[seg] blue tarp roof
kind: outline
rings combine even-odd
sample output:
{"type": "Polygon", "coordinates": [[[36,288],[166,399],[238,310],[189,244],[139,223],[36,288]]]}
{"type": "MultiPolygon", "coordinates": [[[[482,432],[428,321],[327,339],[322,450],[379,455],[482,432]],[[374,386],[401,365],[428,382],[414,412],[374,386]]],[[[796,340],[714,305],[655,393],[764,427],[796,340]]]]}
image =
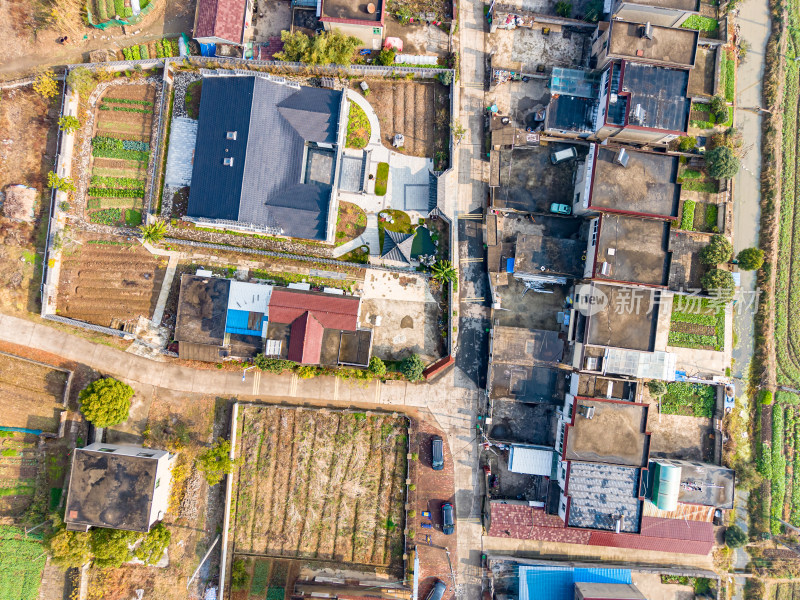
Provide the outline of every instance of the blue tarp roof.
{"type": "Polygon", "coordinates": [[[242,335],[247,335],[261,337],[263,325],[267,320],[267,316],[263,316],[260,322],[258,329],[248,329],[250,312],[241,310],[229,309],[227,312],[227,316],[225,330],[226,333],[242,335]]]}
{"type": "Polygon", "coordinates": [[[519,600],[573,600],[575,583],[583,582],[592,583],[608,583],[631,584],[631,571],[626,569],[575,568],[565,567],[543,567],[520,565],[519,570],[519,600]]]}

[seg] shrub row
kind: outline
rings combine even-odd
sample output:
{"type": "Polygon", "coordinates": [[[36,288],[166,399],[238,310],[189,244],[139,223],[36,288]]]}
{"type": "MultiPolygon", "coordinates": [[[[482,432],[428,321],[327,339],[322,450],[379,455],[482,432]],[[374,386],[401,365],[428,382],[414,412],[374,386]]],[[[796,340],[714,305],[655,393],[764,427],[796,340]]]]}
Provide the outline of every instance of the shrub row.
{"type": "Polygon", "coordinates": [[[87,194],[91,197],[116,198],[144,198],[144,188],[132,189],[124,189],[108,188],[90,187],[87,194]]]}
{"type": "Polygon", "coordinates": [[[93,148],[92,155],[99,158],[107,158],[127,160],[142,162],[149,162],[149,151],[122,150],[118,149],[112,149],[108,150],[99,148],[93,148]]]}

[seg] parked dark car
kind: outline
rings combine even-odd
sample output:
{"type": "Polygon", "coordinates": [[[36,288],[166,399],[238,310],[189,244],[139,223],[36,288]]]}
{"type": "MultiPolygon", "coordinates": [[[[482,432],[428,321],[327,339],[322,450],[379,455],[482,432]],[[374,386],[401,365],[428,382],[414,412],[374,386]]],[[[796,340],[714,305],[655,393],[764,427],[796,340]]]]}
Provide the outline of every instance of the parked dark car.
{"type": "Polygon", "coordinates": [[[449,503],[444,503],[441,508],[442,516],[442,530],[445,535],[450,535],[454,533],[454,522],[453,505],[449,503]]]}
{"type": "Polygon", "coordinates": [[[446,590],[446,584],[440,580],[437,579],[433,587],[426,598],[426,600],[441,600],[446,590]]]}
{"type": "Polygon", "coordinates": [[[444,462],[443,441],[441,437],[436,436],[431,439],[431,466],[433,470],[442,470],[444,467],[444,462]]]}

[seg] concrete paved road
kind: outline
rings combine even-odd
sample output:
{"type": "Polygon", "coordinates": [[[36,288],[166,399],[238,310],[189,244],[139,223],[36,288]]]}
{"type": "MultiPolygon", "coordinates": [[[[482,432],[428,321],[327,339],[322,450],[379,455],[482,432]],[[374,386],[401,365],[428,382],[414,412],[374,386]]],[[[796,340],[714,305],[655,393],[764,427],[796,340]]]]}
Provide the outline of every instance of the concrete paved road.
{"type": "MultiPolygon", "coordinates": [[[[762,85],[765,51],[770,28],[767,0],[747,0],[740,5],[736,20],[740,27],[741,36],[750,46],[745,61],[741,63],[737,71],[735,127],[743,134],[745,155],[742,160],[741,169],[734,182],[734,251],[738,253],[742,249],[757,246],[760,209],[761,133],[762,117],[756,110],[748,110],[760,107],[762,103],[762,85]]],[[[755,305],[749,301],[753,296],[744,298],[743,310],[737,310],[735,314],[735,324],[738,334],[738,344],[733,353],[734,362],[732,373],[738,379],[746,378],[753,351],[753,320],[755,305]]],[[[755,272],[742,272],[742,289],[745,294],[755,294],[755,272]]],[[[745,388],[742,382],[739,386],[740,391],[745,388]]]]}

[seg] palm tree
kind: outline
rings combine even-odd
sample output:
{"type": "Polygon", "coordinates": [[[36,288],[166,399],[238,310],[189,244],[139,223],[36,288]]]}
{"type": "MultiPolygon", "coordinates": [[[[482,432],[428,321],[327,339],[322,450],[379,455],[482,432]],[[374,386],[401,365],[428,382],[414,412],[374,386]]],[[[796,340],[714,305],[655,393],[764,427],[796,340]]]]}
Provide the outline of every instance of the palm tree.
{"type": "Polygon", "coordinates": [[[445,260],[443,261],[437,261],[431,268],[432,276],[435,281],[454,283],[458,281],[458,274],[456,269],[455,269],[450,261],[445,260]]]}
{"type": "Polygon", "coordinates": [[[158,243],[164,238],[166,231],[165,222],[156,220],[148,224],[142,225],[139,227],[145,242],[152,243],[158,243]]]}

